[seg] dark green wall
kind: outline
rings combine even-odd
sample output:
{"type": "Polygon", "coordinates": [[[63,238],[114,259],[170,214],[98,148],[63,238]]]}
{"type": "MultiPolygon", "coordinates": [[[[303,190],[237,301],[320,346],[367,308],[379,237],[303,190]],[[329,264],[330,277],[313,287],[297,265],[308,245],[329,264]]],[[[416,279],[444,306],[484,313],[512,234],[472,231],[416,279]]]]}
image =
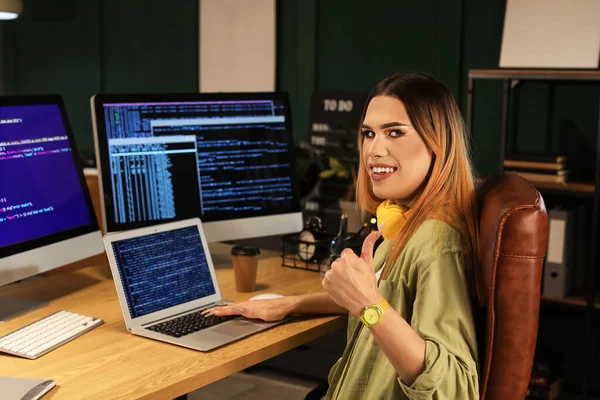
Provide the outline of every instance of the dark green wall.
{"type": "MultiPolygon", "coordinates": [[[[373,1],[351,0],[279,0],[279,50],[278,88],[291,93],[296,141],[305,140],[308,131],[310,94],[315,90],[368,91],[380,79],[395,72],[428,72],[439,78],[452,90],[465,113],[468,69],[498,68],[504,17],[505,0],[425,0],[419,1],[379,0],[373,1]]],[[[586,87],[564,83],[556,85],[555,96],[550,96],[549,84],[528,82],[516,89],[512,136],[518,135],[509,148],[521,151],[557,151],[565,148],[564,142],[577,153],[587,154],[586,149],[595,149],[597,124],[598,86],[586,87]]],[[[475,115],[473,129],[473,152],[477,169],[483,176],[496,171],[499,161],[498,143],[501,123],[502,87],[501,82],[477,80],[476,85],[475,115]]]]}
{"type": "Polygon", "coordinates": [[[600,84],[596,83],[570,82],[521,82],[515,89],[515,106],[513,110],[511,137],[509,144],[509,150],[529,152],[544,152],[565,154],[579,164],[585,173],[583,179],[592,180],[595,161],[599,113],[600,84]]]}
{"type": "MultiPolygon", "coordinates": [[[[418,71],[431,73],[448,85],[464,111],[466,103],[467,70],[474,68],[497,68],[499,58],[505,0],[424,0],[417,2],[405,0],[278,0],[278,89],[290,91],[296,141],[305,140],[309,124],[310,97],[314,90],[367,91],[381,78],[398,71],[418,71]]],[[[198,76],[198,1],[170,2],[168,8],[159,0],[53,0],[25,0],[25,10],[18,20],[0,22],[5,86],[8,94],[58,93],[64,96],[80,151],[89,157],[93,152],[89,105],[89,97],[98,92],[141,92],[196,91],[198,76]]],[[[550,87],[546,83],[530,83],[518,87],[519,101],[513,110],[513,133],[509,148],[524,151],[555,151],[568,148],[589,158],[589,150],[595,148],[597,123],[598,86],[588,87],[563,83],[550,87]]],[[[477,81],[473,148],[477,169],[484,175],[497,169],[501,102],[501,86],[499,82],[477,81]]]]}
{"type": "Polygon", "coordinates": [[[17,20],[1,22],[5,88],[8,94],[34,94],[57,93],[64,98],[80,152],[87,157],[93,157],[93,142],[90,111],[90,96],[103,91],[118,92],[145,92],[198,91],[198,6],[196,1],[170,2],[167,8],[164,2],[156,0],[55,0],[50,2],[42,0],[25,0],[23,13],[17,20]]]}
{"type": "MultiPolygon", "coordinates": [[[[505,0],[278,0],[277,89],[290,91],[296,140],[305,140],[308,131],[311,94],[315,91],[367,91],[381,78],[398,71],[429,72],[445,82],[457,98],[462,109],[466,106],[467,70],[475,68],[498,68],[505,0]]],[[[140,92],[197,91],[198,83],[198,2],[193,0],[167,2],[155,0],[25,0],[25,9],[19,20],[0,22],[0,42],[4,65],[4,82],[8,94],[58,93],[64,96],[80,151],[89,157],[93,155],[89,97],[98,92],[140,92]]],[[[527,82],[517,88],[518,100],[513,110],[513,133],[509,148],[524,151],[555,151],[570,149],[588,160],[595,150],[598,119],[598,85],[554,84],[527,82]]],[[[501,83],[492,81],[477,81],[476,92],[473,147],[477,169],[484,175],[496,170],[498,163],[498,147],[501,111],[501,83]]],[[[581,335],[562,321],[575,337],[567,341],[582,343],[581,335]]],[[[574,353],[585,353],[585,348],[574,353]]]]}
{"type": "MultiPolygon", "coordinates": [[[[278,89],[289,91],[292,99],[296,140],[305,140],[308,131],[310,96],[313,90],[368,91],[381,79],[395,72],[427,72],[441,79],[452,91],[461,105],[465,104],[467,68],[492,68],[497,66],[504,13],[504,0],[494,0],[485,3],[473,0],[425,0],[417,2],[390,0],[367,1],[355,0],[280,0],[279,5],[279,52],[278,89]]],[[[475,146],[486,158],[495,151],[490,139],[481,141],[482,132],[476,140],[475,146]]],[[[495,117],[501,104],[499,100],[488,102],[487,113],[495,117]]]]}
{"type": "MultiPolygon", "coordinates": [[[[498,67],[504,18],[505,0],[482,1],[476,0],[463,0],[463,36],[461,42],[463,56],[461,72],[461,93],[460,104],[464,116],[466,109],[467,85],[468,69],[492,69],[498,67]]],[[[472,131],[473,139],[472,147],[476,167],[480,174],[484,175],[495,172],[499,161],[498,143],[500,136],[500,131],[502,100],[502,86],[499,82],[487,81],[478,81],[474,107],[474,115],[472,131]]]]}

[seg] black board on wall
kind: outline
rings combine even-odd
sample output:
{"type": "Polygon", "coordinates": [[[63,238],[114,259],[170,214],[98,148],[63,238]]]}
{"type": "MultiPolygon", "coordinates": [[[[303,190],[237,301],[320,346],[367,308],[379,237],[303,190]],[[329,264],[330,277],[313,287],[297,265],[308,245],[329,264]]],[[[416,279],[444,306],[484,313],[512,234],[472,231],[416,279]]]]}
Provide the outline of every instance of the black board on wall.
{"type": "Polygon", "coordinates": [[[306,198],[303,204],[305,216],[316,216],[320,217],[327,232],[331,235],[335,234],[339,226],[342,211],[340,207],[340,200],[347,200],[352,201],[353,187],[353,181],[352,170],[356,170],[358,159],[357,137],[358,133],[358,128],[368,94],[359,92],[344,92],[325,91],[313,93],[311,98],[310,117],[308,140],[313,151],[320,157],[324,170],[331,169],[331,159],[347,167],[348,173],[346,177],[341,178],[334,175],[319,179],[317,186],[311,195],[306,198]]]}
{"type": "Polygon", "coordinates": [[[357,158],[357,141],[358,127],[367,97],[367,93],[349,92],[314,92],[311,101],[309,136],[310,144],[317,152],[340,158],[357,158]]]}

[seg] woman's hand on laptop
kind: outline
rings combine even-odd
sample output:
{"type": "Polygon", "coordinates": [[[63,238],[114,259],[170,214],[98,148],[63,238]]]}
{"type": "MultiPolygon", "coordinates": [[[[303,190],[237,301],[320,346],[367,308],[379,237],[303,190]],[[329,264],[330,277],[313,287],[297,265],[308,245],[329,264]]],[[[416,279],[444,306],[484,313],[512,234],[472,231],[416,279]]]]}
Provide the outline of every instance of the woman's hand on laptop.
{"type": "Polygon", "coordinates": [[[225,305],[216,307],[206,310],[202,313],[203,315],[226,316],[231,316],[240,315],[247,318],[254,319],[260,319],[266,321],[278,321],[290,314],[290,307],[288,299],[284,297],[284,298],[261,300],[256,300],[233,303],[229,303],[225,305]]]}

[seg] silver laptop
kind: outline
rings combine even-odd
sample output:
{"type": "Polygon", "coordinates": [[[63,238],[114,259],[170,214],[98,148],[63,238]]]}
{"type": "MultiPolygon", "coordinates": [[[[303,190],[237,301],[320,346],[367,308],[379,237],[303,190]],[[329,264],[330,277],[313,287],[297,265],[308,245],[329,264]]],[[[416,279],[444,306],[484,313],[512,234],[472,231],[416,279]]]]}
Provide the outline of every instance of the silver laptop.
{"type": "Polygon", "coordinates": [[[104,242],[127,329],[134,334],[202,351],[208,351],[279,324],[287,320],[268,322],[235,317],[208,319],[201,316],[201,310],[224,304],[200,219],[192,219],[105,235],[104,242]]]}

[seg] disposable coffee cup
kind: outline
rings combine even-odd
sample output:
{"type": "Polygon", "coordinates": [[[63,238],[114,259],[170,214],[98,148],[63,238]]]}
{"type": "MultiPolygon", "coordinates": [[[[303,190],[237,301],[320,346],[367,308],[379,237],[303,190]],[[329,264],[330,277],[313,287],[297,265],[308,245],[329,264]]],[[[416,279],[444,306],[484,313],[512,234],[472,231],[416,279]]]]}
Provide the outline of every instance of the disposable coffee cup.
{"type": "Polygon", "coordinates": [[[255,290],[258,261],[260,250],[254,246],[234,246],[231,251],[236,287],[237,292],[251,292],[255,290]]]}

